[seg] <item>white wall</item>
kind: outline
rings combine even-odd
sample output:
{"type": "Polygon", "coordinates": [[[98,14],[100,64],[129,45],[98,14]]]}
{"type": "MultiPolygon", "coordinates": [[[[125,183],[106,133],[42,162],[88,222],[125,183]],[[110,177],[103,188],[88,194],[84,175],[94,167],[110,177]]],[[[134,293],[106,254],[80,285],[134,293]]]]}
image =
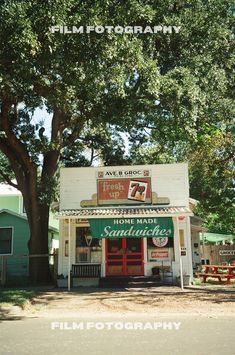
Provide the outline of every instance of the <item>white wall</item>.
{"type": "Polygon", "coordinates": [[[76,209],[80,208],[80,200],[89,200],[93,194],[97,193],[97,172],[107,170],[111,171],[124,170],[130,170],[143,169],[151,171],[152,192],[156,192],[159,197],[168,197],[170,200],[170,206],[189,206],[189,200],[188,169],[188,164],[183,163],[181,164],[162,164],[156,165],[134,166],[97,167],[79,168],[62,168],[60,171],[60,210],[69,209],[76,209]]]}

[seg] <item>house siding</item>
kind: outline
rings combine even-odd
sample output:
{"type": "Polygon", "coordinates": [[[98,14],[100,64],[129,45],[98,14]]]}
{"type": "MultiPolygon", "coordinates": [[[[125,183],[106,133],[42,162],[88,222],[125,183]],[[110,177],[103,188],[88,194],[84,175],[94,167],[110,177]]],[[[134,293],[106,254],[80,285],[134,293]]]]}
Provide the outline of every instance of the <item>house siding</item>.
{"type": "Polygon", "coordinates": [[[16,213],[20,213],[19,209],[20,207],[20,205],[19,196],[0,196],[0,210],[3,209],[7,209],[16,213]]]}
{"type": "Polygon", "coordinates": [[[28,258],[21,256],[28,254],[28,250],[27,245],[29,238],[29,229],[27,221],[19,217],[13,215],[6,212],[0,213],[0,227],[13,227],[13,250],[12,255],[7,256],[7,280],[10,281],[14,280],[19,277],[27,277],[28,273],[28,258]]]}

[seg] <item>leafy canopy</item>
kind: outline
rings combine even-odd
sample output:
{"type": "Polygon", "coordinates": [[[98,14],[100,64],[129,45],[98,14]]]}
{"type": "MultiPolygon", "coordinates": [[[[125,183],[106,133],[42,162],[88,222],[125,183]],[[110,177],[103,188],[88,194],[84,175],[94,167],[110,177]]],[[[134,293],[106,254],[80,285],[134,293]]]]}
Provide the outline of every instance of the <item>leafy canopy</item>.
{"type": "MultiPolygon", "coordinates": [[[[88,165],[98,153],[106,165],[130,161],[122,158],[124,149],[119,132],[129,133],[131,152],[130,160],[134,163],[150,163],[180,161],[190,158],[197,164],[192,166],[193,195],[203,201],[205,214],[211,205],[211,211],[221,216],[218,195],[205,193],[207,187],[215,182],[218,173],[223,193],[231,183],[220,159],[219,147],[213,149],[218,137],[228,136],[230,146],[230,125],[234,117],[234,65],[235,61],[234,40],[234,8],[229,1],[217,0],[173,1],[168,0],[148,1],[133,0],[121,1],[79,1],[75,0],[57,1],[26,1],[4,0],[0,9],[1,22],[0,27],[1,46],[0,51],[0,99],[2,115],[0,121],[0,148],[9,161],[21,190],[25,191],[29,179],[36,179],[37,195],[50,196],[51,186],[60,158],[71,164],[88,165]],[[153,26],[159,24],[182,26],[178,34],[150,34],[142,35],[103,33],[64,35],[50,33],[49,28],[53,25],[131,25],[153,26]],[[52,116],[50,136],[45,134],[43,119],[35,124],[33,113],[44,106],[52,116]],[[202,164],[203,184],[196,184],[199,173],[202,156],[210,166],[210,171],[202,164]],[[91,150],[91,158],[83,153],[84,148],[91,150]],[[209,175],[208,171],[214,172],[214,181],[209,175]]],[[[222,205],[224,213],[228,205],[222,205]]]]}

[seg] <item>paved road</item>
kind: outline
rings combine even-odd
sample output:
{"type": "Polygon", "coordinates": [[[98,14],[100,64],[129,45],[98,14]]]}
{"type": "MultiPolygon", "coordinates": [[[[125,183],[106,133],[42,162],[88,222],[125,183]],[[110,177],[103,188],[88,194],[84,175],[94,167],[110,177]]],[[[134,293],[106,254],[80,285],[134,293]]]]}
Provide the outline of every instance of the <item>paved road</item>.
{"type": "Polygon", "coordinates": [[[165,355],[170,354],[220,355],[235,354],[235,338],[234,333],[235,317],[225,316],[215,317],[188,315],[147,316],[129,315],[124,318],[116,315],[104,316],[96,314],[93,318],[79,317],[71,319],[59,318],[32,318],[12,320],[0,320],[0,355],[10,354],[15,355],[28,354],[32,355],[61,354],[111,355],[122,354],[134,355],[145,354],[161,354],[165,355]],[[121,327],[138,328],[138,329],[120,330],[121,327]],[[76,327],[92,328],[90,329],[71,329],[76,327]],[[95,329],[104,327],[104,330],[95,329]],[[52,331],[52,327],[57,328],[52,331]]]}

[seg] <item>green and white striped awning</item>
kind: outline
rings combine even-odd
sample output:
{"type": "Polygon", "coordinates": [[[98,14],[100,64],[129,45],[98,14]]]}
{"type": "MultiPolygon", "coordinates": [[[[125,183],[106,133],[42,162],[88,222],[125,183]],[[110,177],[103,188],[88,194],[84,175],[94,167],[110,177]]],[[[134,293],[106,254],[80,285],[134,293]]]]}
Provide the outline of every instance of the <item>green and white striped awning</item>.
{"type": "Polygon", "coordinates": [[[193,214],[188,207],[181,206],[165,207],[156,207],[130,207],[125,208],[123,207],[107,208],[103,207],[87,208],[73,209],[65,210],[61,210],[58,214],[59,219],[71,218],[87,219],[96,218],[120,218],[151,217],[157,217],[192,216],[193,214]]]}

